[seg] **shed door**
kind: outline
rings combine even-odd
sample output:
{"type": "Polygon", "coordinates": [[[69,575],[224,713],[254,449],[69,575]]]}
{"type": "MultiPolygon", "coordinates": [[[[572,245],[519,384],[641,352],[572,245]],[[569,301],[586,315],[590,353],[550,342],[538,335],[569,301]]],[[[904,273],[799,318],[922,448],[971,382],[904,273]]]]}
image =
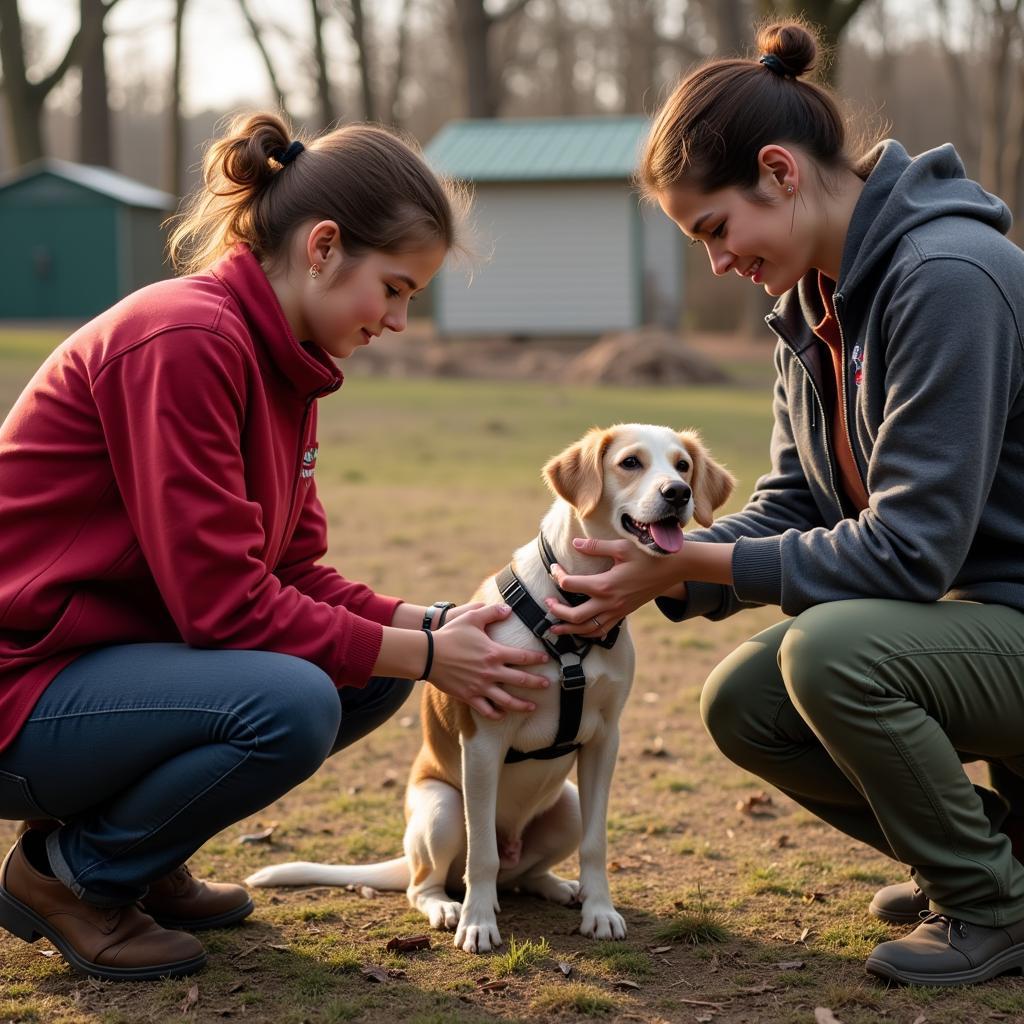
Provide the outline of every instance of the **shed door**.
{"type": "Polygon", "coordinates": [[[626,183],[561,185],[478,185],[474,205],[476,260],[472,261],[472,279],[457,263],[444,269],[438,279],[437,318],[442,333],[564,334],[596,334],[638,326],[641,308],[638,265],[639,225],[637,206],[626,183]]]}

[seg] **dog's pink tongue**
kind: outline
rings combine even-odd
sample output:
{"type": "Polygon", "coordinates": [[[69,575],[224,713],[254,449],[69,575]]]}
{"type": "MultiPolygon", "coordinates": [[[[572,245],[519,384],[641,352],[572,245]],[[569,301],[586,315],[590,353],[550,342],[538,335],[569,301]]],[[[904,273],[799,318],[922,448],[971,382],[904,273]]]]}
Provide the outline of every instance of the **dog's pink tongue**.
{"type": "Polygon", "coordinates": [[[679,552],[683,542],[683,534],[676,520],[663,520],[649,524],[649,528],[653,538],[660,548],[669,553],[679,552]]]}

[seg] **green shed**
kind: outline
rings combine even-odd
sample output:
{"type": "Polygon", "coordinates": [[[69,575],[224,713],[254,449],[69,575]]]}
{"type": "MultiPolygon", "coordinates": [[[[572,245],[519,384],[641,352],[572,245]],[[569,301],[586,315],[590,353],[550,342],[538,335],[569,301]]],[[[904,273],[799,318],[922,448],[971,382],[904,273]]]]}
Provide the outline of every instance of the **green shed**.
{"type": "Polygon", "coordinates": [[[0,184],[0,265],[0,318],[85,318],[93,316],[141,286],[170,275],[163,258],[164,236],[161,223],[178,205],[174,197],[106,168],[81,165],[54,159],[31,162],[0,184]]]}

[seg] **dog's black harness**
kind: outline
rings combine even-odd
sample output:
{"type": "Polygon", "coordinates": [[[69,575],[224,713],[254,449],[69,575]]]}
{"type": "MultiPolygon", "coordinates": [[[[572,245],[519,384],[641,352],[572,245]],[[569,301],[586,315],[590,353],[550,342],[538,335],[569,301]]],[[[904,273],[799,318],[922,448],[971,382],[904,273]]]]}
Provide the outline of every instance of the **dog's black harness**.
{"type": "MultiPolygon", "coordinates": [[[[510,564],[497,574],[496,582],[503,599],[552,656],[558,659],[561,667],[559,724],[553,743],[548,747],[526,752],[509,749],[504,763],[515,763],[529,759],[554,759],[575,752],[581,745],[575,741],[581,723],[586,682],[582,661],[595,645],[610,650],[618,638],[622,624],[620,619],[601,641],[569,635],[552,636],[548,631],[557,621],[548,618],[543,608],[533,599],[510,564]]],[[[542,533],[538,538],[540,557],[549,575],[555,558],[542,533]]],[[[576,606],[588,600],[587,595],[566,593],[554,584],[564,602],[576,606]]]]}

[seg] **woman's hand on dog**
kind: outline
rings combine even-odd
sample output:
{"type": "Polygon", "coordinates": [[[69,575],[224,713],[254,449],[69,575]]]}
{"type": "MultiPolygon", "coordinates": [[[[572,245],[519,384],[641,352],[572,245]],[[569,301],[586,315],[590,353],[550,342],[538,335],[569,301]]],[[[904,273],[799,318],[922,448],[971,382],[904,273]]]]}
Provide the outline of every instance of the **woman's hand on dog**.
{"type": "Polygon", "coordinates": [[[524,666],[540,665],[550,660],[545,652],[504,646],[493,641],[485,631],[485,627],[508,617],[512,610],[506,605],[468,604],[452,610],[444,627],[434,633],[434,660],[429,682],[451,696],[467,704],[488,719],[501,719],[506,711],[532,712],[536,705],[507,693],[506,686],[536,689],[546,688],[550,683],[546,678],[524,670],[524,666]]]}
{"type": "Polygon", "coordinates": [[[561,623],[551,629],[553,634],[574,634],[601,639],[615,624],[641,606],[659,596],[670,594],[677,598],[685,597],[685,580],[705,580],[711,582],[732,583],[731,562],[733,545],[729,543],[685,543],[679,553],[653,557],[628,540],[599,540],[591,538],[577,538],[573,542],[575,548],[583,554],[612,559],[613,565],[607,571],[590,575],[567,575],[560,566],[552,565],[552,575],[560,588],[568,592],[585,594],[591,599],[574,607],[549,597],[545,602],[550,614],[561,623]]]}

